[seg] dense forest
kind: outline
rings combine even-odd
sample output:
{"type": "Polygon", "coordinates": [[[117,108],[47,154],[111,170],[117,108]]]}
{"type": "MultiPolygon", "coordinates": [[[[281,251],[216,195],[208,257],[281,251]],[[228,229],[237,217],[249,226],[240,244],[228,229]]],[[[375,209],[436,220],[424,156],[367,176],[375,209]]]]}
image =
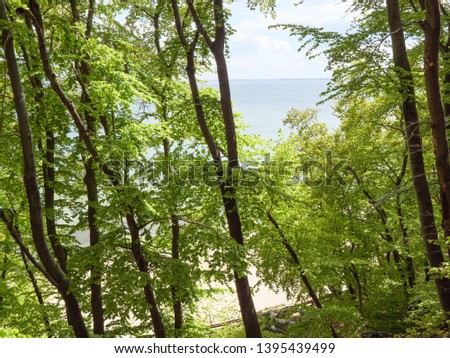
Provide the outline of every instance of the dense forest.
{"type": "MultiPolygon", "coordinates": [[[[276,25],[287,35],[297,38],[300,53],[314,61],[318,55],[326,56],[331,77],[324,99],[332,101],[341,125],[333,131],[318,119],[317,110],[292,108],[283,119],[288,134],[272,142],[251,133],[234,109],[228,72],[229,40],[234,31],[229,24],[230,8],[223,0],[138,0],[134,1],[56,0],[0,0],[0,23],[2,31],[0,119],[0,337],[447,337],[450,331],[450,160],[449,156],[450,114],[450,2],[434,0],[347,0],[352,26],[344,33],[298,23],[276,25]],[[238,322],[214,328],[199,315],[202,300],[217,295],[223,286],[233,289],[242,314],[238,322]],[[252,268],[262,283],[296,301],[296,305],[269,314],[256,311],[248,276],[252,268]],[[205,72],[216,75],[220,90],[206,87],[200,79],[205,72]],[[88,235],[87,242],[80,242],[80,232],[88,235]]],[[[248,0],[249,9],[276,17],[277,7],[275,0],[248,0]]]]}

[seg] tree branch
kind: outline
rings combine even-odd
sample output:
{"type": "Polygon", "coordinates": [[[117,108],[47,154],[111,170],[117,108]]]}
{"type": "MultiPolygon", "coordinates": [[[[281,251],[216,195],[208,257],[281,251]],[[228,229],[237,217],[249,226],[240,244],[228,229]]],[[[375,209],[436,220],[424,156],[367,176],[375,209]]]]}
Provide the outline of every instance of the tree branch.
{"type": "Polygon", "coordinates": [[[20,249],[26,256],[36,269],[42,273],[46,278],[54,287],[58,287],[58,284],[42,265],[37,261],[26,246],[23,241],[19,230],[14,224],[14,215],[12,211],[8,209],[0,209],[0,218],[6,226],[11,236],[19,247],[20,249]],[[9,215],[9,218],[5,213],[6,211],[9,215]]]}
{"type": "Polygon", "coordinates": [[[198,16],[197,12],[193,3],[193,0],[186,0],[189,9],[198,30],[204,39],[210,49],[214,49],[214,42],[210,37],[205,29],[198,16]]]}

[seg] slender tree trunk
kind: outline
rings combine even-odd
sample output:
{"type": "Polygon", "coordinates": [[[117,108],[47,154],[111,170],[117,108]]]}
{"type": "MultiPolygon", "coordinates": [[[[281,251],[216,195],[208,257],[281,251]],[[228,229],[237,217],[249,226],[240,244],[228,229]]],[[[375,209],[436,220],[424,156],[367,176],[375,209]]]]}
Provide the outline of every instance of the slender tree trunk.
{"type": "Polygon", "coordinates": [[[436,162],[436,167],[440,190],[442,218],[442,225],[446,237],[450,236],[450,174],[449,151],[446,133],[446,127],[444,111],[442,105],[439,78],[439,53],[441,26],[439,4],[438,0],[426,0],[426,18],[423,23],[423,27],[425,36],[424,47],[424,60],[425,80],[428,108],[429,108],[432,133],[436,162]]]}
{"type": "Polygon", "coordinates": [[[400,195],[401,194],[397,193],[396,198],[396,205],[398,220],[399,225],[402,233],[403,241],[407,256],[405,257],[407,273],[408,273],[408,287],[412,288],[415,283],[415,272],[414,268],[413,259],[410,254],[409,243],[410,240],[407,228],[405,224],[404,217],[403,209],[402,208],[400,195]]]}
{"type": "MultiPolygon", "coordinates": [[[[444,64],[444,71],[442,91],[442,98],[444,114],[446,118],[446,123],[449,119],[450,113],[450,70],[447,68],[450,61],[450,22],[448,19],[449,13],[445,5],[440,1],[440,7],[442,12],[446,17],[446,24],[443,25],[446,26],[446,41],[441,43],[440,49],[443,55],[444,64]]],[[[447,128],[448,130],[448,123],[447,128]]]]}
{"type": "Polygon", "coordinates": [[[397,190],[396,197],[396,207],[398,222],[402,235],[404,248],[407,256],[404,259],[406,263],[406,269],[408,276],[407,286],[411,288],[415,285],[415,273],[414,268],[413,259],[410,254],[410,239],[405,221],[402,205],[401,199],[401,195],[399,191],[403,180],[405,176],[408,163],[408,156],[407,152],[408,148],[406,138],[405,140],[405,147],[406,145],[402,166],[400,173],[397,177],[395,185],[397,190]]]}
{"type": "MultiPolygon", "coordinates": [[[[128,207],[129,212],[127,213],[126,218],[130,230],[132,243],[131,247],[133,255],[137,264],[139,271],[144,273],[149,274],[149,263],[144,254],[141,245],[138,224],[135,221],[132,207],[128,207]]],[[[150,307],[150,311],[155,335],[158,338],[165,338],[165,330],[161,315],[160,315],[155,297],[151,283],[147,283],[144,287],[145,298],[150,307]]]]}
{"type": "MultiPolygon", "coordinates": [[[[356,292],[353,287],[353,286],[350,281],[348,284],[347,282],[348,289],[352,300],[356,300],[357,297],[356,292]]],[[[353,273],[352,274],[353,276],[353,273]]]]}
{"type": "Polygon", "coordinates": [[[316,294],[308,278],[305,273],[303,268],[300,262],[298,255],[288,241],[284,233],[279,224],[269,211],[267,214],[268,219],[277,230],[281,238],[283,246],[285,247],[295,264],[298,268],[300,275],[300,277],[307,290],[309,295],[318,309],[323,307],[316,294]]]}
{"type": "MultiPolygon", "coordinates": [[[[46,225],[47,233],[51,245],[59,264],[64,272],[66,272],[67,260],[67,252],[65,247],[60,242],[57,235],[57,229],[55,217],[55,192],[54,188],[55,182],[55,160],[54,156],[55,150],[55,140],[54,133],[50,130],[46,131],[45,149],[43,148],[45,159],[42,165],[42,168],[44,180],[44,198],[46,225]]],[[[43,147],[41,142],[41,147],[43,147]]]]}
{"type": "Polygon", "coordinates": [[[3,260],[3,266],[1,274],[1,279],[4,280],[6,279],[7,271],[8,257],[6,253],[4,253],[3,260]]]}
{"type": "MultiPolygon", "coordinates": [[[[222,0],[214,0],[215,40],[211,43],[206,37],[206,33],[202,32],[203,37],[205,38],[215,59],[219,84],[221,106],[226,138],[228,159],[227,183],[222,182],[220,186],[224,203],[225,213],[229,228],[230,236],[240,245],[244,245],[244,241],[241,222],[234,187],[232,182],[234,169],[239,169],[239,163],[237,142],[230,87],[227,65],[225,55],[225,20],[223,4],[222,0]]],[[[242,316],[247,337],[262,337],[261,332],[247,276],[240,277],[235,271],[235,283],[242,316]]],[[[188,0],[191,5],[192,10],[192,1],[188,0]]]]}
{"type": "Polygon", "coordinates": [[[354,263],[351,263],[350,270],[355,280],[357,290],[358,304],[359,311],[362,317],[364,314],[364,309],[363,298],[361,280],[360,282],[359,274],[354,263]]]}
{"type": "Polygon", "coordinates": [[[21,257],[24,264],[25,269],[29,277],[31,282],[37,299],[40,306],[42,310],[42,318],[49,338],[51,338],[53,335],[49,318],[45,310],[45,303],[39,286],[35,276],[29,265],[28,260],[25,253],[21,248],[21,257]]]}
{"type": "MultiPolygon", "coordinates": [[[[88,202],[88,221],[90,236],[90,247],[96,247],[100,240],[101,236],[97,218],[97,208],[99,204],[98,195],[98,185],[97,176],[95,170],[95,162],[93,158],[89,158],[85,163],[85,176],[84,181],[86,185],[88,202]]],[[[102,265],[100,261],[96,261],[98,263],[91,268],[91,308],[93,316],[94,334],[102,335],[105,333],[104,322],[102,290],[102,265]]],[[[84,115],[87,125],[87,129],[92,135],[96,135],[95,117],[88,110],[84,110],[84,115]]],[[[83,78],[82,80],[86,79],[90,72],[87,64],[83,61],[80,66],[83,78]]],[[[85,89],[83,89],[81,104],[90,105],[91,101],[85,89]]]]}
{"type": "MultiPolygon", "coordinates": [[[[96,247],[100,240],[100,232],[97,223],[97,210],[96,205],[98,205],[98,192],[96,174],[94,168],[94,162],[91,157],[85,164],[85,174],[84,181],[87,189],[88,209],[88,220],[90,243],[90,247],[96,247]]],[[[91,267],[91,275],[90,280],[91,296],[90,300],[93,319],[93,325],[94,333],[98,335],[102,335],[105,333],[104,326],[104,322],[102,290],[101,279],[102,281],[102,264],[97,259],[97,263],[91,267]]]]}
{"type": "MultiPolygon", "coordinates": [[[[175,271],[172,272],[174,283],[171,287],[172,300],[174,319],[174,331],[177,338],[182,337],[183,319],[183,313],[182,302],[179,296],[179,286],[175,271]]],[[[164,77],[170,80],[171,78],[171,74],[174,63],[170,64],[170,61],[166,61],[161,45],[161,37],[160,22],[161,12],[156,12],[152,15],[149,14],[153,22],[154,28],[154,43],[158,54],[164,62],[165,66],[163,67],[164,77]]],[[[180,258],[179,242],[180,236],[179,216],[177,214],[177,205],[175,202],[171,217],[171,227],[172,235],[171,250],[172,260],[174,260],[176,266],[180,258]]],[[[161,120],[166,124],[168,120],[167,97],[165,91],[165,86],[160,90],[161,104],[160,108],[161,114],[161,120]]],[[[166,136],[163,140],[163,149],[165,160],[171,169],[170,161],[170,140],[166,136]]],[[[158,0],[156,8],[159,9],[165,0],[158,0]]]]}
{"type": "MultiPolygon", "coordinates": [[[[174,321],[175,337],[181,337],[182,333],[183,323],[183,317],[182,304],[178,294],[179,289],[177,283],[171,287],[173,304],[174,317],[174,321]]],[[[179,241],[180,233],[179,216],[171,216],[172,240],[172,259],[178,262],[180,258],[179,247],[179,241]]]]}
{"type": "MultiPolygon", "coordinates": [[[[444,114],[446,118],[450,116],[450,90],[446,88],[449,87],[450,87],[450,73],[446,73],[444,77],[443,84],[444,85],[443,92],[444,100],[443,104],[444,108],[444,114]]],[[[447,126],[447,130],[448,128],[448,124],[447,126]]]]}
{"type": "MultiPolygon", "coordinates": [[[[50,124],[44,122],[43,126],[45,129],[45,141],[38,137],[38,147],[45,159],[42,163],[42,172],[44,180],[44,197],[45,217],[47,233],[51,246],[55,254],[57,260],[63,271],[66,272],[67,258],[67,250],[59,241],[57,233],[57,227],[55,217],[55,191],[54,187],[55,183],[55,157],[56,143],[54,134],[50,124]]],[[[22,45],[21,47],[24,61],[27,68],[30,82],[33,88],[36,92],[35,97],[36,121],[39,122],[46,115],[42,110],[42,102],[44,98],[44,87],[40,75],[38,75],[37,70],[32,64],[26,48],[22,45]]],[[[33,31],[31,21],[27,18],[25,18],[25,22],[29,30],[33,31]]],[[[36,60],[36,56],[31,56],[31,60],[36,60]]]]}
{"type": "MultiPolygon", "coordinates": [[[[182,303],[179,297],[179,287],[178,283],[174,283],[171,287],[172,300],[173,304],[174,320],[174,325],[175,337],[179,338],[182,336],[183,320],[183,316],[182,303]]],[[[172,233],[171,252],[172,260],[174,260],[176,266],[180,258],[180,254],[179,245],[180,233],[179,216],[174,214],[171,217],[171,229],[172,233]]],[[[163,142],[163,147],[165,159],[169,164],[170,158],[170,144],[168,139],[164,137],[163,142]]],[[[163,108],[163,116],[164,120],[167,120],[167,112],[165,108],[163,108]]],[[[177,282],[176,271],[172,272],[174,282],[177,282]]],[[[176,209],[172,211],[176,212],[176,209]]]]}
{"type": "MultiPolygon", "coordinates": [[[[254,304],[247,275],[241,276],[238,272],[234,272],[236,290],[247,338],[258,338],[262,337],[257,315],[254,304]]],[[[226,189],[225,184],[221,184],[221,190],[224,203],[224,207],[229,228],[230,236],[240,245],[244,245],[241,223],[236,203],[234,190],[231,188],[226,189]]]]}
{"type": "MultiPolygon", "coordinates": [[[[171,287],[172,301],[173,305],[174,319],[174,325],[175,337],[179,338],[182,336],[183,320],[183,316],[182,303],[179,297],[179,287],[176,276],[176,271],[172,272],[174,283],[171,287]]],[[[180,233],[179,216],[174,213],[171,217],[171,229],[172,233],[171,252],[172,260],[174,260],[176,266],[180,258],[180,254],[179,245],[180,233]]],[[[165,159],[169,164],[170,158],[170,144],[168,139],[164,137],[163,142],[163,147],[165,159]]],[[[167,120],[167,112],[165,108],[163,108],[163,116],[164,120],[167,120]]],[[[172,211],[176,213],[176,209],[172,211]]]]}
{"type": "MultiPolygon", "coordinates": [[[[445,262],[441,248],[437,243],[438,237],[435,222],[434,212],[425,169],[419,123],[415,97],[414,83],[408,58],[405,41],[398,0],[386,0],[387,8],[389,28],[391,33],[393,56],[393,60],[397,70],[397,75],[399,82],[399,90],[403,99],[402,106],[403,118],[405,122],[406,134],[412,174],[412,179],[415,191],[418,205],[422,234],[430,266],[438,268],[445,262]]],[[[436,287],[443,311],[447,316],[450,309],[450,281],[447,279],[439,278],[435,280],[436,287]]]]}

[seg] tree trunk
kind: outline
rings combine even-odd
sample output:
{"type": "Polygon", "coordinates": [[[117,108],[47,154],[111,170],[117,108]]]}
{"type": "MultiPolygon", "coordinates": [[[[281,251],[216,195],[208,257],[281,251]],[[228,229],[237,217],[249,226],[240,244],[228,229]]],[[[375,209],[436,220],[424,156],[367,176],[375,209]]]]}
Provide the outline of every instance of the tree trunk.
{"type": "Polygon", "coordinates": [[[403,209],[402,208],[400,195],[401,194],[397,193],[396,198],[396,204],[398,220],[399,224],[402,234],[404,247],[405,247],[405,251],[407,255],[405,259],[406,263],[406,267],[408,275],[408,287],[412,288],[415,283],[415,273],[414,268],[413,259],[410,254],[409,242],[410,240],[407,228],[405,224],[404,217],[403,209]]]}
{"type": "MultiPolygon", "coordinates": [[[[178,294],[179,289],[177,284],[174,284],[171,289],[172,291],[173,308],[174,314],[174,321],[175,337],[181,337],[182,333],[183,321],[183,317],[182,304],[178,294]]],[[[179,247],[179,243],[180,229],[179,220],[178,216],[171,216],[172,240],[172,259],[177,262],[180,258],[179,247]]]]}
{"type": "MultiPolygon", "coordinates": [[[[402,97],[402,107],[403,117],[405,124],[412,175],[412,181],[414,186],[419,212],[422,234],[430,266],[438,268],[445,262],[441,247],[436,243],[438,239],[432,202],[425,170],[418,116],[415,98],[414,84],[407,53],[398,0],[386,0],[387,6],[388,20],[392,43],[393,57],[394,64],[397,69],[396,73],[399,81],[399,91],[402,97]]],[[[436,287],[442,308],[447,316],[450,309],[450,280],[439,278],[435,280],[436,287]]]]}
{"type": "Polygon", "coordinates": [[[46,221],[47,234],[51,245],[59,264],[64,272],[66,272],[67,260],[67,252],[65,247],[60,242],[58,238],[54,210],[55,212],[55,192],[54,188],[55,180],[55,161],[54,157],[55,147],[55,140],[54,133],[50,130],[46,130],[46,141],[45,151],[42,147],[45,156],[45,160],[42,165],[42,168],[44,180],[44,202],[46,213],[45,215],[46,221]]]}
{"type": "Polygon", "coordinates": [[[323,307],[310,283],[310,282],[304,271],[297,254],[293,248],[288,241],[282,229],[279,224],[273,216],[268,211],[267,215],[268,219],[277,230],[281,238],[283,246],[285,247],[294,262],[294,264],[298,267],[301,279],[307,290],[309,295],[318,309],[323,307]]]}
{"type": "MultiPolygon", "coordinates": [[[[44,197],[45,217],[47,233],[51,246],[55,254],[57,260],[63,271],[66,272],[67,256],[66,248],[60,243],[57,234],[57,229],[55,217],[55,192],[54,188],[55,180],[55,155],[56,143],[54,134],[52,128],[47,122],[42,125],[45,129],[45,141],[38,137],[38,147],[45,159],[42,163],[42,172],[44,180],[44,197]]],[[[37,123],[45,115],[42,111],[42,102],[44,98],[44,87],[41,78],[32,62],[25,47],[22,45],[21,47],[24,60],[28,71],[30,83],[36,92],[34,99],[35,101],[36,119],[37,123]]],[[[25,22],[28,29],[32,31],[32,25],[29,19],[25,17],[25,22]]],[[[37,58],[32,55],[31,58],[34,62],[37,58]]]]}
{"type": "MultiPolygon", "coordinates": [[[[138,226],[134,218],[133,208],[128,207],[129,212],[126,215],[127,224],[130,230],[132,244],[131,245],[131,250],[137,264],[139,271],[144,273],[149,274],[149,264],[143,252],[141,244],[138,226]]],[[[153,289],[150,283],[147,283],[144,287],[145,298],[150,308],[150,312],[153,326],[156,338],[165,338],[165,330],[162,318],[159,312],[153,289]]]]}
{"type": "MultiPolygon", "coordinates": [[[[450,22],[448,19],[449,13],[446,6],[441,2],[440,7],[443,14],[447,18],[445,26],[447,31],[445,35],[447,40],[441,44],[440,49],[443,54],[444,68],[443,84],[442,91],[442,98],[444,114],[446,118],[446,123],[449,119],[450,113],[450,71],[448,68],[448,64],[450,60],[450,22]]],[[[449,129],[448,124],[447,125],[447,129],[449,129]]]]}
{"type": "MultiPolygon", "coordinates": [[[[177,338],[182,337],[183,319],[183,313],[182,302],[179,296],[179,290],[180,288],[176,276],[177,272],[175,269],[172,273],[174,282],[172,285],[171,290],[174,319],[174,331],[177,338]]],[[[154,28],[154,42],[158,55],[161,56],[165,64],[163,68],[164,73],[164,77],[170,80],[172,76],[171,74],[173,65],[171,66],[165,58],[162,50],[161,43],[160,18],[161,13],[157,12],[150,16],[153,22],[154,28]]],[[[180,237],[179,217],[177,214],[177,204],[175,203],[172,211],[171,220],[171,228],[172,234],[171,251],[172,259],[177,266],[180,259],[179,241],[180,237]]],[[[160,93],[161,97],[161,103],[160,107],[161,115],[161,120],[166,124],[168,120],[167,98],[164,86],[160,93]]],[[[170,157],[170,140],[166,136],[163,140],[163,150],[165,159],[171,170],[170,157]]],[[[159,0],[157,7],[158,9],[164,0],[159,0]]]]}
{"type": "Polygon", "coordinates": [[[439,4],[438,0],[429,0],[425,2],[426,6],[426,18],[423,23],[423,27],[425,36],[424,47],[424,60],[425,80],[428,108],[429,108],[432,133],[436,163],[436,167],[440,190],[442,218],[442,225],[446,237],[450,236],[450,174],[449,151],[446,133],[446,126],[444,112],[441,100],[441,96],[439,78],[439,55],[440,35],[441,29],[439,4]]]}
{"type": "Polygon", "coordinates": [[[49,338],[51,338],[53,335],[49,318],[45,310],[45,303],[39,286],[35,276],[29,265],[28,260],[25,253],[21,248],[21,257],[24,264],[25,269],[29,277],[31,282],[37,299],[40,306],[42,310],[42,318],[49,338]]]}
{"type": "Polygon", "coordinates": [[[364,314],[364,309],[363,298],[361,280],[360,282],[359,274],[354,263],[351,263],[350,270],[355,280],[357,291],[358,301],[358,305],[359,311],[362,317],[364,314]]]}
{"type": "Polygon", "coordinates": [[[415,282],[415,274],[413,260],[412,256],[410,254],[410,239],[405,221],[402,205],[401,199],[401,195],[399,191],[403,180],[405,176],[408,163],[408,153],[407,155],[408,148],[406,138],[405,139],[405,151],[402,166],[400,173],[397,177],[395,185],[397,190],[396,197],[396,208],[399,226],[401,230],[403,241],[404,248],[407,256],[403,259],[406,261],[406,268],[408,275],[407,287],[413,288],[415,282]]]}
{"type": "MultiPolygon", "coordinates": [[[[88,220],[90,243],[90,247],[95,247],[100,240],[100,232],[97,226],[97,216],[98,194],[97,181],[94,166],[94,162],[91,157],[85,164],[85,174],[84,181],[86,185],[88,204],[88,220]]],[[[102,295],[102,287],[101,283],[102,275],[101,262],[97,260],[96,264],[91,267],[91,275],[90,280],[91,296],[90,300],[93,319],[93,324],[94,334],[101,335],[105,334],[104,327],[103,302],[102,295]]]]}
{"type": "MultiPolygon", "coordinates": [[[[215,59],[220,92],[220,99],[226,139],[228,159],[227,183],[222,182],[220,186],[224,203],[225,212],[229,228],[230,236],[240,245],[244,245],[241,221],[238,209],[233,180],[233,170],[239,168],[238,150],[230,87],[224,48],[225,44],[225,21],[223,4],[222,0],[214,0],[214,11],[216,31],[213,45],[210,49],[215,59]]],[[[240,277],[235,271],[236,287],[242,316],[247,337],[262,337],[261,332],[247,276],[240,277]]]]}

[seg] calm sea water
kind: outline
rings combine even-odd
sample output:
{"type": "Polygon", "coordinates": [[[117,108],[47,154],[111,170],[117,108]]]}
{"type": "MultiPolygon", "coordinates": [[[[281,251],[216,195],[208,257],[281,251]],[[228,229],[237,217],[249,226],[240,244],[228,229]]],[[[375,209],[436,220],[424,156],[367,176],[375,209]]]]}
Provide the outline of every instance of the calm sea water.
{"type": "MultiPolygon", "coordinates": [[[[338,127],[339,123],[338,119],[333,115],[332,107],[333,103],[329,101],[319,106],[316,103],[323,99],[320,95],[326,90],[328,79],[284,79],[270,80],[258,79],[256,80],[230,80],[232,96],[235,106],[235,111],[241,113],[246,123],[251,126],[249,132],[259,134],[265,138],[272,139],[276,138],[281,127],[287,132],[287,128],[283,128],[282,122],[289,110],[294,107],[299,109],[314,108],[319,110],[318,116],[319,120],[326,123],[330,129],[334,129],[338,127]]],[[[207,85],[218,89],[218,81],[208,81],[207,85]]]]}

